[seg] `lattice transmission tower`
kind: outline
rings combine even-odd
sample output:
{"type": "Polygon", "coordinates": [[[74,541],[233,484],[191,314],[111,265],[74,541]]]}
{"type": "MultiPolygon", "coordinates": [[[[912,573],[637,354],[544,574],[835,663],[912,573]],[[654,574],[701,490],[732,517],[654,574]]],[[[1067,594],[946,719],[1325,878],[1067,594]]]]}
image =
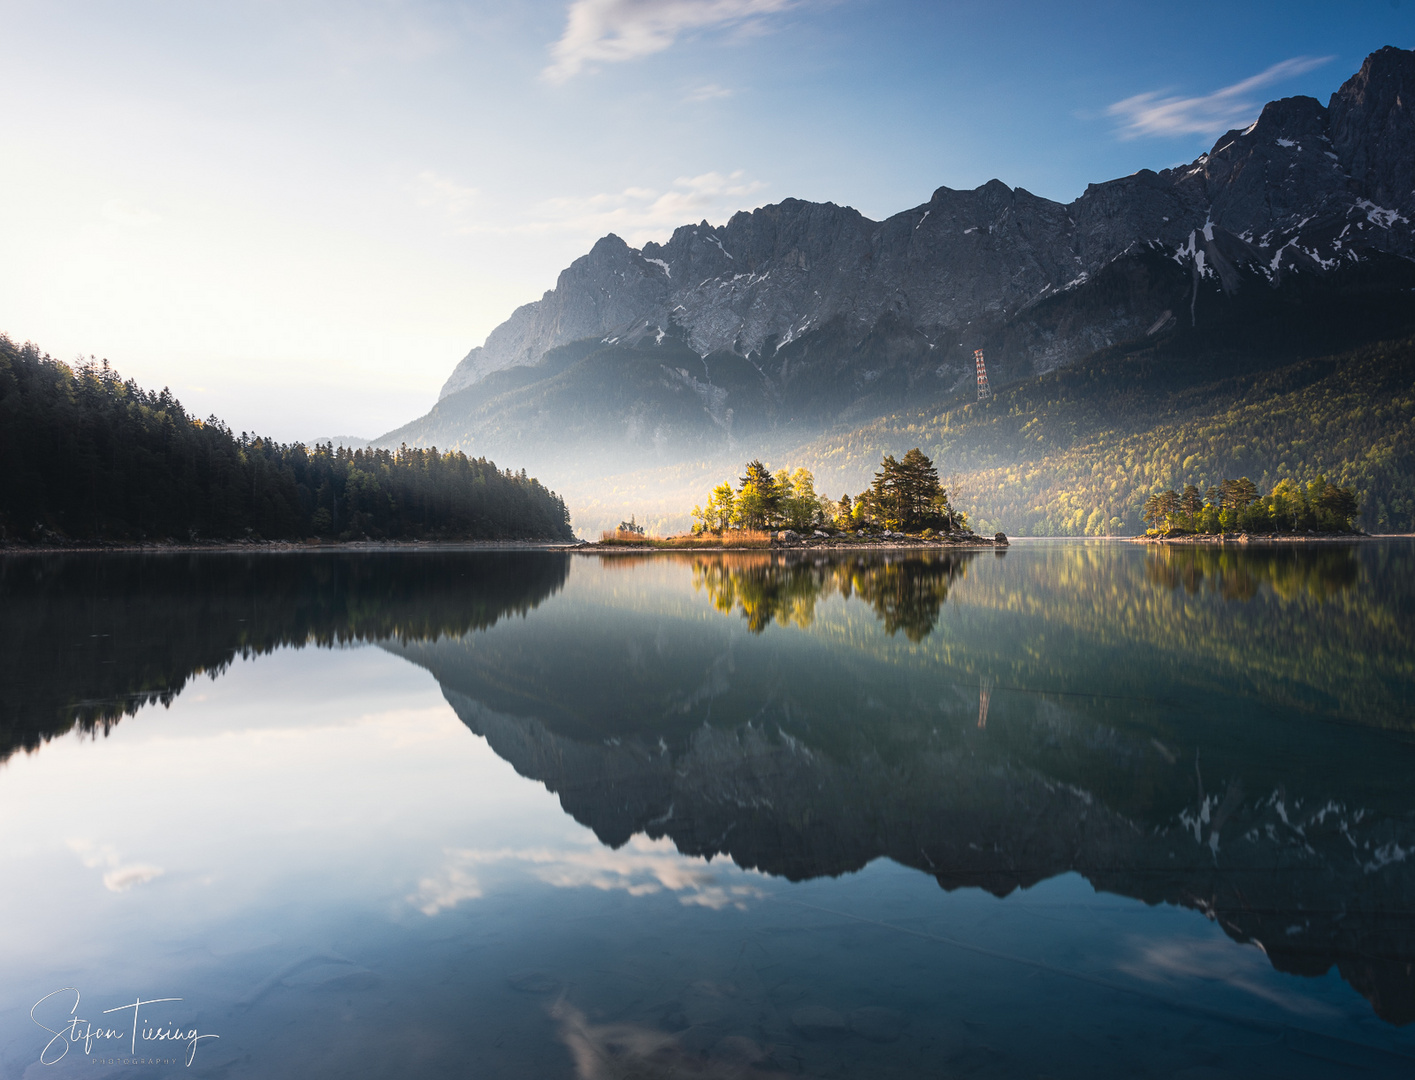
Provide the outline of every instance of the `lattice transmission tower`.
{"type": "Polygon", "coordinates": [[[981,401],[991,396],[984,360],[983,350],[977,348],[974,352],[977,374],[977,398],[981,401]]]}

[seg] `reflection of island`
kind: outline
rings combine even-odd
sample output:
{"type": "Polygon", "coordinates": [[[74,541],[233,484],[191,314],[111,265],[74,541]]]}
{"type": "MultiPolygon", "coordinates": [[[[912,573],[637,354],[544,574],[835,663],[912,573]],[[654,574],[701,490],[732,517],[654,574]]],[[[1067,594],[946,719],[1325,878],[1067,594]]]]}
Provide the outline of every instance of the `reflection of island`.
{"type": "Polygon", "coordinates": [[[74,728],[87,731],[107,728],[150,702],[169,703],[194,675],[222,672],[235,657],[265,653],[282,646],[384,640],[429,640],[490,627],[507,614],[529,610],[562,586],[569,572],[566,554],[500,552],[302,553],[246,555],[220,553],[12,556],[0,560],[0,760],[74,728]]]}
{"type": "Polygon", "coordinates": [[[1361,569],[1352,546],[1334,546],[1300,550],[1293,547],[1275,546],[1249,550],[1235,545],[1222,547],[1204,546],[1158,545],[1146,555],[1146,577],[1155,584],[1196,594],[1206,585],[1226,600],[1248,601],[1257,596],[1261,587],[1266,586],[1276,595],[1285,599],[1300,594],[1324,600],[1356,585],[1361,569]]]}
{"type": "Polygon", "coordinates": [[[774,554],[726,554],[693,558],[693,587],[706,591],[716,609],[725,613],[740,610],[751,632],[760,634],[773,622],[805,628],[813,622],[817,601],[835,594],[849,600],[853,595],[870,605],[890,635],[902,630],[908,640],[920,642],[934,629],[952,583],[966,571],[967,561],[977,553],[929,552],[901,556],[821,556],[801,558],[774,554]]]}

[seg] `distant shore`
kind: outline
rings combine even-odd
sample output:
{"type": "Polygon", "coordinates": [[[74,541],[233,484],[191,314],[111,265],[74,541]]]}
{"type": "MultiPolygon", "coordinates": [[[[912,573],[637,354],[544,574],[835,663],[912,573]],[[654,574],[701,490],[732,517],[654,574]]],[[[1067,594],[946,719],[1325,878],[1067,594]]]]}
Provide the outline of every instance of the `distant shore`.
{"type": "Polygon", "coordinates": [[[187,543],[165,542],[139,543],[91,541],[62,544],[34,544],[0,543],[0,555],[103,553],[179,554],[184,553],[237,553],[252,554],[269,553],[389,551],[528,550],[571,550],[585,545],[578,541],[517,539],[434,541],[325,541],[317,542],[277,541],[219,541],[187,543]]]}
{"type": "Polygon", "coordinates": [[[1222,546],[1231,545],[1274,544],[1281,545],[1347,543],[1372,540],[1403,538],[1410,534],[1373,535],[1364,533],[1337,533],[1265,534],[1232,533],[1228,534],[1192,534],[1177,536],[1137,536],[1130,539],[1130,543],[1151,544],[1222,546]]]}

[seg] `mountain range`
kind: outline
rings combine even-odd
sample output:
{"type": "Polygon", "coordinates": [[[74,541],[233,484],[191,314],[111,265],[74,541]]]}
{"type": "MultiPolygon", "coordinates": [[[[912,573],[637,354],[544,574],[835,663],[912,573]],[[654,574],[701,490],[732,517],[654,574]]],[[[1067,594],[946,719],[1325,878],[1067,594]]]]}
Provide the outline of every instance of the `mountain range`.
{"type": "MultiPolygon", "coordinates": [[[[1122,350],[1166,349],[1180,360],[1227,351],[1226,371],[1267,368],[1415,330],[1415,118],[1415,52],[1387,46],[1373,53],[1325,104],[1306,96],[1270,102],[1250,127],[1228,132],[1191,164],[1093,184],[1067,205],[994,180],[970,192],[940,187],[927,202],[877,222],[848,207],[790,199],[734,216],[723,226],[683,225],[665,243],[633,248],[611,233],[561,273],[554,290],[516,310],[454,368],[431,412],[373,442],[450,447],[528,467],[566,492],[580,527],[664,489],[676,500],[711,475],[753,456],[803,459],[840,486],[862,486],[870,462],[842,464],[832,448],[878,419],[908,412],[924,417],[974,401],[973,349],[984,348],[992,388],[1000,390],[1122,350]]],[[[1026,451],[992,465],[1028,462],[1026,451]]]]}

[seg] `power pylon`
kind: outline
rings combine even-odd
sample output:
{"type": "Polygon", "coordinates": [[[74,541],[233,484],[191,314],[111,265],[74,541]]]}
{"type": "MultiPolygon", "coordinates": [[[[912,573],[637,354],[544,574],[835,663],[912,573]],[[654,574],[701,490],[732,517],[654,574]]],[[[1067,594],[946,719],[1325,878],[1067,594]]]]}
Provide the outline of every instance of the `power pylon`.
{"type": "Polygon", "coordinates": [[[977,348],[974,352],[977,372],[977,398],[981,401],[991,396],[984,360],[983,350],[977,348]]]}

